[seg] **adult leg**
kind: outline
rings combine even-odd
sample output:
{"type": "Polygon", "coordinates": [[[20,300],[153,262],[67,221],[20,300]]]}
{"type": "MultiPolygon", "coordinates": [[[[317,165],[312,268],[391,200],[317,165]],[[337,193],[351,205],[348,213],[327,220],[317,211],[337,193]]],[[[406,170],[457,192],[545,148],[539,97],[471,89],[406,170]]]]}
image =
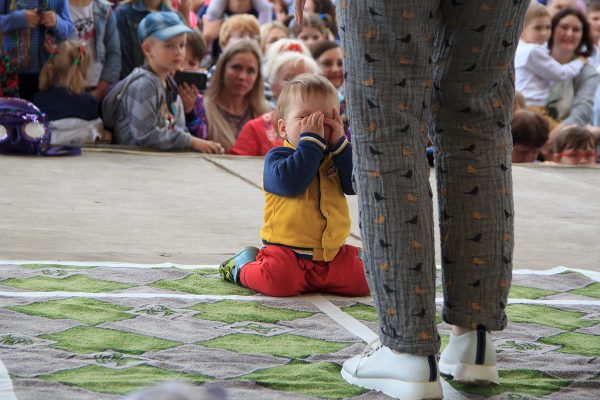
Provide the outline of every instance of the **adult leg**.
{"type": "Polygon", "coordinates": [[[400,352],[422,355],[436,354],[439,347],[435,321],[435,274],[431,190],[429,184],[430,169],[425,155],[432,77],[432,53],[434,36],[439,24],[439,0],[427,1],[341,1],[339,7],[343,45],[345,51],[346,87],[354,153],[354,174],[361,218],[361,231],[365,253],[365,268],[380,320],[380,337],[383,344],[400,352]]]}
{"type": "Polygon", "coordinates": [[[459,3],[444,2],[441,8],[443,27],[436,39],[434,55],[434,81],[431,136],[437,149],[436,157],[444,292],[445,301],[443,311],[444,321],[467,330],[480,330],[464,338],[462,345],[454,335],[450,341],[457,344],[446,349],[439,367],[445,373],[462,375],[458,369],[460,364],[480,365],[467,374],[463,380],[477,380],[498,382],[493,345],[486,330],[502,330],[506,325],[505,307],[511,278],[513,242],[513,211],[511,168],[512,138],[510,128],[514,95],[514,74],[513,61],[528,1],[487,3],[472,0],[459,3]]]}
{"type": "Polygon", "coordinates": [[[439,0],[422,1],[338,1],[347,76],[346,87],[354,153],[354,177],[358,196],[366,273],[379,316],[381,345],[364,356],[355,356],[343,364],[342,375],[348,382],[383,392],[393,397],[407,399],[442,398],[435,355],[440,347],[435,322],[435,274],[431,190],[429,186],[429,167],[425,153],[432,81],[432,52],[434,36],[439,26],[439,0]]]}

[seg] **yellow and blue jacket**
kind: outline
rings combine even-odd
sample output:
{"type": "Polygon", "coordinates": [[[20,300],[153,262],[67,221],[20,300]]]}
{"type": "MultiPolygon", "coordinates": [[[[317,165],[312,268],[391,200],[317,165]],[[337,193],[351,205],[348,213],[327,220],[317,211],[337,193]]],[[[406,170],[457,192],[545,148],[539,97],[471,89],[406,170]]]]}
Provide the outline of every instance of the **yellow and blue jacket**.
{"type": "Polygon", "coordinates": [[[285,140],[284,146],[271,149],[265,157],[264,174],[264,190],[265,196],[264,223],[260,233],[263,243],[287,247],[294,251],[299,257],[308,258],[318,261],[329,261],[333,260],[349,235],[351,222],[345,194],[351,195],[355,194],[351,181],[352,171],[352,152],[350,142],[344,137],[331,149],[327,149],[325,141],[314,133],[302,133],[297,149],[285,140]]]}

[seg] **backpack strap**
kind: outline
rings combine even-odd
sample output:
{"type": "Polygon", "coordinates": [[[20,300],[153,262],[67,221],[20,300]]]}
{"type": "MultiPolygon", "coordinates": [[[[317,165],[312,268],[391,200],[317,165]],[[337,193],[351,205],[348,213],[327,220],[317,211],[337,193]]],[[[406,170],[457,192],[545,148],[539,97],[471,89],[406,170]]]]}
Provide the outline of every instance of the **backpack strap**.
{"type": "Polygon", "coordinates": [[[53,146],[43,155],[48,156],[70,156],[81,155],[82,151],[81,152],[81,148],[77,147],[67,146],[53,146]]]}

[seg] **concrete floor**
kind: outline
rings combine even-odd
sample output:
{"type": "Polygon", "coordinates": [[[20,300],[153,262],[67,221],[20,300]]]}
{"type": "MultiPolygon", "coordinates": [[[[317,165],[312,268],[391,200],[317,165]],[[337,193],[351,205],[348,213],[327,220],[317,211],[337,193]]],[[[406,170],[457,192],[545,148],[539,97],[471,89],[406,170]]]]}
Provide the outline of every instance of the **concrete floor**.
{"type": "MultiPolygon", "coordinates": [[[[48,158],[0,156],[0,258],[11,260],[105,261],[148,263],[216,264],[242,247],[260,244],[259,231],[262,221],[262,159],[256,158],[156,153],[112,152],[86,149],[81,157],[48,158]]],[[[513,167],[515,189],[516,227],[515,268],[546,269],[557,266],[600,270],[600,168],[571,168],[529,165],[513,167]]],[[[349,243],[359,244],[356,198],[350,198],[350,205],[354,222],[349,243]]]]}

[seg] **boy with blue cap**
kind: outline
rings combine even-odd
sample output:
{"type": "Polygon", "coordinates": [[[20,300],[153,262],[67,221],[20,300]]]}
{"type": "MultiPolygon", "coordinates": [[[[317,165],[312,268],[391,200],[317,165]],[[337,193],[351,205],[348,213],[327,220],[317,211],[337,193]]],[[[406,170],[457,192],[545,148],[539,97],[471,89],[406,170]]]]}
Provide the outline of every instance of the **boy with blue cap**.
{"type": "Polygon", "coordinates": [[[114,133],[116,143],[167,150],[182,150],[189,149],[206,153],[223,153],[223,149],[219,143],[193,137],[187,129],[185,124],[196,117],[193,111],[190,116],[184,112],[183,104],[172,76],[182,65],[185,58],[186,42],[186,34],[193,31],[183,23],[180,16],[174,12],[161,11],[151,13],[144,17],[138,26],[138,36],[145,58],[145,65],[134,69],[130,75],[117,87],[113,89],[116,93],[116,99],[108,96],[103,103],[103,107],[114,107],[116,100],[117,108],[114,118],[114,133]]]}

